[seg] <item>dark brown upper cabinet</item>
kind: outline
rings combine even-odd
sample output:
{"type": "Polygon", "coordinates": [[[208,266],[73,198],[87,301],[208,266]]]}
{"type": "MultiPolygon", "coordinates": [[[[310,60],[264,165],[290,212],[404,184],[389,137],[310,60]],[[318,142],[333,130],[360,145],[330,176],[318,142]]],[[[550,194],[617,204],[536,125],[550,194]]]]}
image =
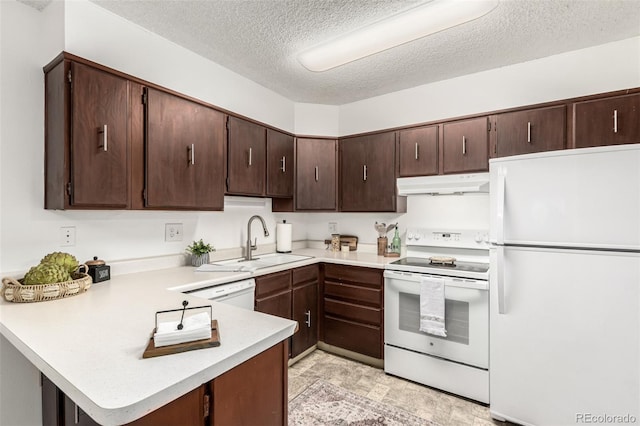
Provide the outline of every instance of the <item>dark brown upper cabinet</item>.
{"type": "Polygon", "coordinates": [[[265,196],[266,158],[266,128],[252,122],[231,116],[229,116],[227,122],[227,193],[236,195],[265,196]]]}
{"type": "Polygon", "coordinates": [[[213,210],[223,210],[224,199],[224,114],[211,108],[166,92],[147,87],[145,94],[146,158],[145,207],[168,209],[213,210]]]}
{"type": "Polygon", "coordinates": [[[564,149],[566,144],[566,109],[564,105],[512,112],[496,115],[491,121],[495,123],[493,136],[495,140],[492,144],[492,157],[501,157],[521,154],[564,149]]]}
{"type": "Polygon", "coordinates": [[[434,175],[438,175],[438,125],[414,128],[399,131],[399,144],[400,176],[405,177],[434,175]]]}
{"type": "Polygon", "coordinates": [[[295,206],[296,210],[336,211],[337,207],[337,141],[330,139],[320,139],[296,138],[296,175],[295,206]]]}
{"type": "Polygon", "coordinates": [[[488,160],[488,141],[489,137],[488,126],[488,117],[481,117],[446,123],[443,126],[443,170],[444,174],[462,173],[466,172],[487,171],[489,167],[488,160]]]}
{"type": "Polygon", "coordinates": [[[399,201],[396,192],[396,132],[385,132],[339,140],[340,186],[340,201],[339,205],[341,211],[363,212],[368,211],[377,212],[405,210],[407,205],[399,201]]]}
{"type": "Polygon", "coordinates": [[[597,146],[640,143],[640,93],[576,102],[573,105],[573,132],[572,147],[577,148],[597,146]]]}
{"type": "Polygon", "coordinates": [[[45,68],[45,209],[91,208],[111,208],[124,209],[130,206],[128,118],[128,80],[89,66],[64,59],[45,68]]]}
{"type": "Polygon", "coordinates": [[[267,129],[267,177],[267,188],[266,195],[270,197],[281,197],[286,198],[293,197],[294,161],[294,137],[271,129],[267,129]]]}

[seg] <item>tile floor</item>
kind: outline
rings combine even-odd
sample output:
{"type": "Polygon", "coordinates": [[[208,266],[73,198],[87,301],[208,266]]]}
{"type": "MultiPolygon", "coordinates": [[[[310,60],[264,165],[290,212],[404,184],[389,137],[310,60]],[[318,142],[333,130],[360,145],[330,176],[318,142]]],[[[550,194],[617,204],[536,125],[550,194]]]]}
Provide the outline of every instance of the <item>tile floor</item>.
{"type": "Polygon", "coordinates": [[[402,408],[418,416],[443,426],[454,425],[471,425],[484,426],[505,425],[505,423],[491,421],[488,407],[402,379],[385,374],[383,370],[340,357],[320,350],[316,351],[289,367],[289,401],[300,393],[319,378],[371,399],[402,408]]]}

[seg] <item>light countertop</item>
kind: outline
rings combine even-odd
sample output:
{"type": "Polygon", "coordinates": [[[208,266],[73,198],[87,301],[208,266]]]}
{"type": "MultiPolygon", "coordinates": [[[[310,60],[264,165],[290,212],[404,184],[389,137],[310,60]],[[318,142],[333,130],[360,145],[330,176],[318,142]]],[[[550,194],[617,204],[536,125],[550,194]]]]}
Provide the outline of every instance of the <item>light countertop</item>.
{"type": "Polygon", "coordinates": [[[101,424],[120,424],[132,421],[176,399],[292,335],[297,324],[293,321],[205,300],[181,292],[322,262],[379,268],[398,258],[387,258],[366,252],[335,253],[320,249],[300,249],[293,253],[314,257],[304,260],[249,272],[196,272],[194,267],[185,266],[114,276],[108,281],[94,284],[86,293],[73,297],[39,303],[10,303],[0,299],[0,332],[29,360],[87,413],[101,424]],[[182,300],[189,300],[190,306],[209,305],[213,306],[213,318],[218,320],[222,346],[147,359],[141,358],[154,328],[156,311],[181,308],[182,300]]]}

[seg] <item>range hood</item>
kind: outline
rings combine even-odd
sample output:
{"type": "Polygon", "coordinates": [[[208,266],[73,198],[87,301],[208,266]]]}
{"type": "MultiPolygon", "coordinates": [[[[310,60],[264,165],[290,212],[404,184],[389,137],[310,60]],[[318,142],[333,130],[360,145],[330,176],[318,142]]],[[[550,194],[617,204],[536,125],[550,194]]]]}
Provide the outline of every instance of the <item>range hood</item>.
{"type": "Polygon", "coordinates": [[[399,178],[397,179],[398,195],[402,196],[420,194],[429,194],[433,195],[475,193],[489,193],[489,173],[476,173],[471,174],[443,175],[399,178]]]}

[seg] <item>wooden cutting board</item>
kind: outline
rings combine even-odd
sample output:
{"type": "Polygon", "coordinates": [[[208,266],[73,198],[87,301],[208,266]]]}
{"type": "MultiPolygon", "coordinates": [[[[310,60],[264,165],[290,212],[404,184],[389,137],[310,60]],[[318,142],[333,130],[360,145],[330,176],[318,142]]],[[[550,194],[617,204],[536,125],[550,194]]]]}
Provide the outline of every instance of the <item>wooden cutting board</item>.
{"type": "Polygon", "coordinates": [[[199,349],[221,346],[217,320],[211,320],[211,338],[207,339],[190,342],[187,342],[173,345],[163,346],[156,348],[154,342],[153,335],[155,332],[155,328],[153,331],[148,345],[143,354],[143,358],[147,358],[173,354],[199,349]]]}

